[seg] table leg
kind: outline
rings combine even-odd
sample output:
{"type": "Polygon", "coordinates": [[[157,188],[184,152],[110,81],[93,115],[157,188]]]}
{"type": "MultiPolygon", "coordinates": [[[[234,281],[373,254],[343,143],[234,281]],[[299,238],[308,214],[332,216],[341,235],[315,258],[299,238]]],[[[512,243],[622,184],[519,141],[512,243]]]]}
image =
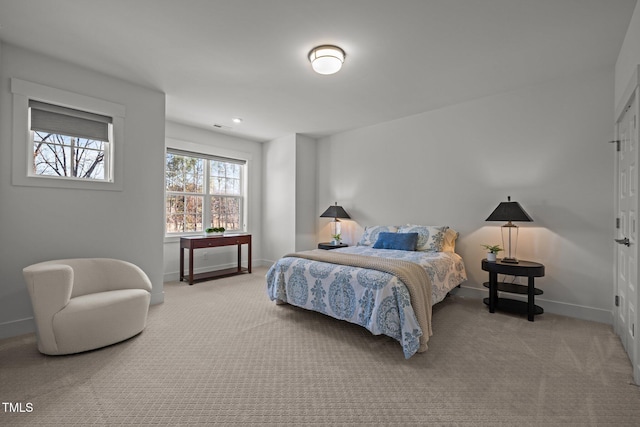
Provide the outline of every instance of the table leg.
{"type": "Polygon", "coordinates": [[[237,248],[237,258],[238,262],[237,271],[239,274],[241,271],[241,243],[238,243],[237,248]]]}
{"type": "Polygon", "coordinates": [[[498,298],[497,293],[497,273],[493,272],[489,272],[489,282],[490,286],[489,291],[490,295],[489,296],[489,309],[490,313],[494,313],[496,308],[498,298]]]}
{"type": "Polygon", "coordinates": [[[181,247],[180,250],[180,281],[183,281],[184,277],[184,248],[181,247]]]}
{"type": "Polygon", "coordinates": [[[193,285],[194,273],[194,259],[193,248],[189,248],[189,285],[193,285]]]}
{"type": "Polygon", "coordinates": [[[250,238],[248,245],[248,272],[251,273],[252,269],[252,245],[251,240],[250,238]]]}
{"type": "Polygon", "coordinates": [[[532,322],[534,321],[535,311],[535,296],[534,289],[535,291],[534,282],[534,277],[528,277],[528,307],[527,312],[528,316],[528,320],[532,322]]]}

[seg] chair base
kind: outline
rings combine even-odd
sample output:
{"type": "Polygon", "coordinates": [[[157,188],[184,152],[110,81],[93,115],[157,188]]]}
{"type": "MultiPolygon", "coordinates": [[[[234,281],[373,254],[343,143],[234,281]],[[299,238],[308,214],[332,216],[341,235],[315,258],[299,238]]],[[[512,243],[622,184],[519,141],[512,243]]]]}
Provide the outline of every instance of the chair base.
{"type": "Polygon", "coordinates": [[[126,340],[138,334],[145,328],[150,298],[150,293],[141,289],[127,289],[90,294],[73,298],[63,310],[55,314],[53,320],[53,328],[57,348],[44,348],[39,344],[39,351],[44,354],[53,355],[73,354],[103,347],[126,340]]]}

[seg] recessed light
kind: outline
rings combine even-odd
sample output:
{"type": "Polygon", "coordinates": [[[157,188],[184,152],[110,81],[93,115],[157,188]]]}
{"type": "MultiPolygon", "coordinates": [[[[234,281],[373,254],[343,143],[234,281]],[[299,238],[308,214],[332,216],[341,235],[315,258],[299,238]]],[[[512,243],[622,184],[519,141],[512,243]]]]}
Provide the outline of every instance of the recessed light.
{"type": "Polygon", "coordinates": [[[236,117],[232,119],[233,122],[237,124],[239,124],[243,122],[243,119],[239,117],[236,117]]]}

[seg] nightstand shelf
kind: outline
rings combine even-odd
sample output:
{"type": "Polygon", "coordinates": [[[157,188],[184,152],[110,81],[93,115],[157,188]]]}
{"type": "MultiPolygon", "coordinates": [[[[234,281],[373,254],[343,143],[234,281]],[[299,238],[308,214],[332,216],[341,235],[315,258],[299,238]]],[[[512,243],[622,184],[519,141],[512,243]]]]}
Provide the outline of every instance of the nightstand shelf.
{"type": "MultiPolygon", "coordinates": [[[[524,285],[509,283],[502,282],[498,282],[497,287],[498,291],[519,294],[528,295],[528,286],[524,285]]],[[[534,294],[539,295],[543,294],[543,290],[534,287],[534,294]]],[[[483,286],[490,289],[490,282],[484,282],[483,286]]]]}
{"type": "Polygon", "coordinates": [[[330,242],[325,242],[323,243],[319,243],[318,245],[318,249],[330,250],[340,248],[344,248],[349,246],[348,244],[342,243],[338,244],[334,244],[330,242]]]}
{"type": "MultiPolygon", "coordinates": [[[[495,306],[495,310],[508,312],[518,314],[528,313],[528,301],[523,301],[505,298],[498,298],[495,306]]],[[[533,314],[535,315],[544,314],[544,309],[539,306],[534,304],[533,314]]],[[[490,303],[489,298],[484,298],[482,302],[488,306],[490,303]]]]}

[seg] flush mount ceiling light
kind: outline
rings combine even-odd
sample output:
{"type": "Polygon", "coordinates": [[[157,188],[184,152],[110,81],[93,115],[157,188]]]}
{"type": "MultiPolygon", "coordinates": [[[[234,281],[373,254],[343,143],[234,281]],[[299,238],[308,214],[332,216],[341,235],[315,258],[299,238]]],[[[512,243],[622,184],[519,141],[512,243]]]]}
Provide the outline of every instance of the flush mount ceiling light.
{"type": "Polygon", "coordinates": [[[243,122],[243,119],[239,117],[234,117],[232,120],[234,123],[239,124],[243,122]]]}
{"type": "Polygon", "coordinates": [[[320,74],[327,75],[333,74],[340,70],[345,59],[345,52],[339,47],[331,45],[322,45],[311,50],[308,56],[314,71],[320,74]]]}

